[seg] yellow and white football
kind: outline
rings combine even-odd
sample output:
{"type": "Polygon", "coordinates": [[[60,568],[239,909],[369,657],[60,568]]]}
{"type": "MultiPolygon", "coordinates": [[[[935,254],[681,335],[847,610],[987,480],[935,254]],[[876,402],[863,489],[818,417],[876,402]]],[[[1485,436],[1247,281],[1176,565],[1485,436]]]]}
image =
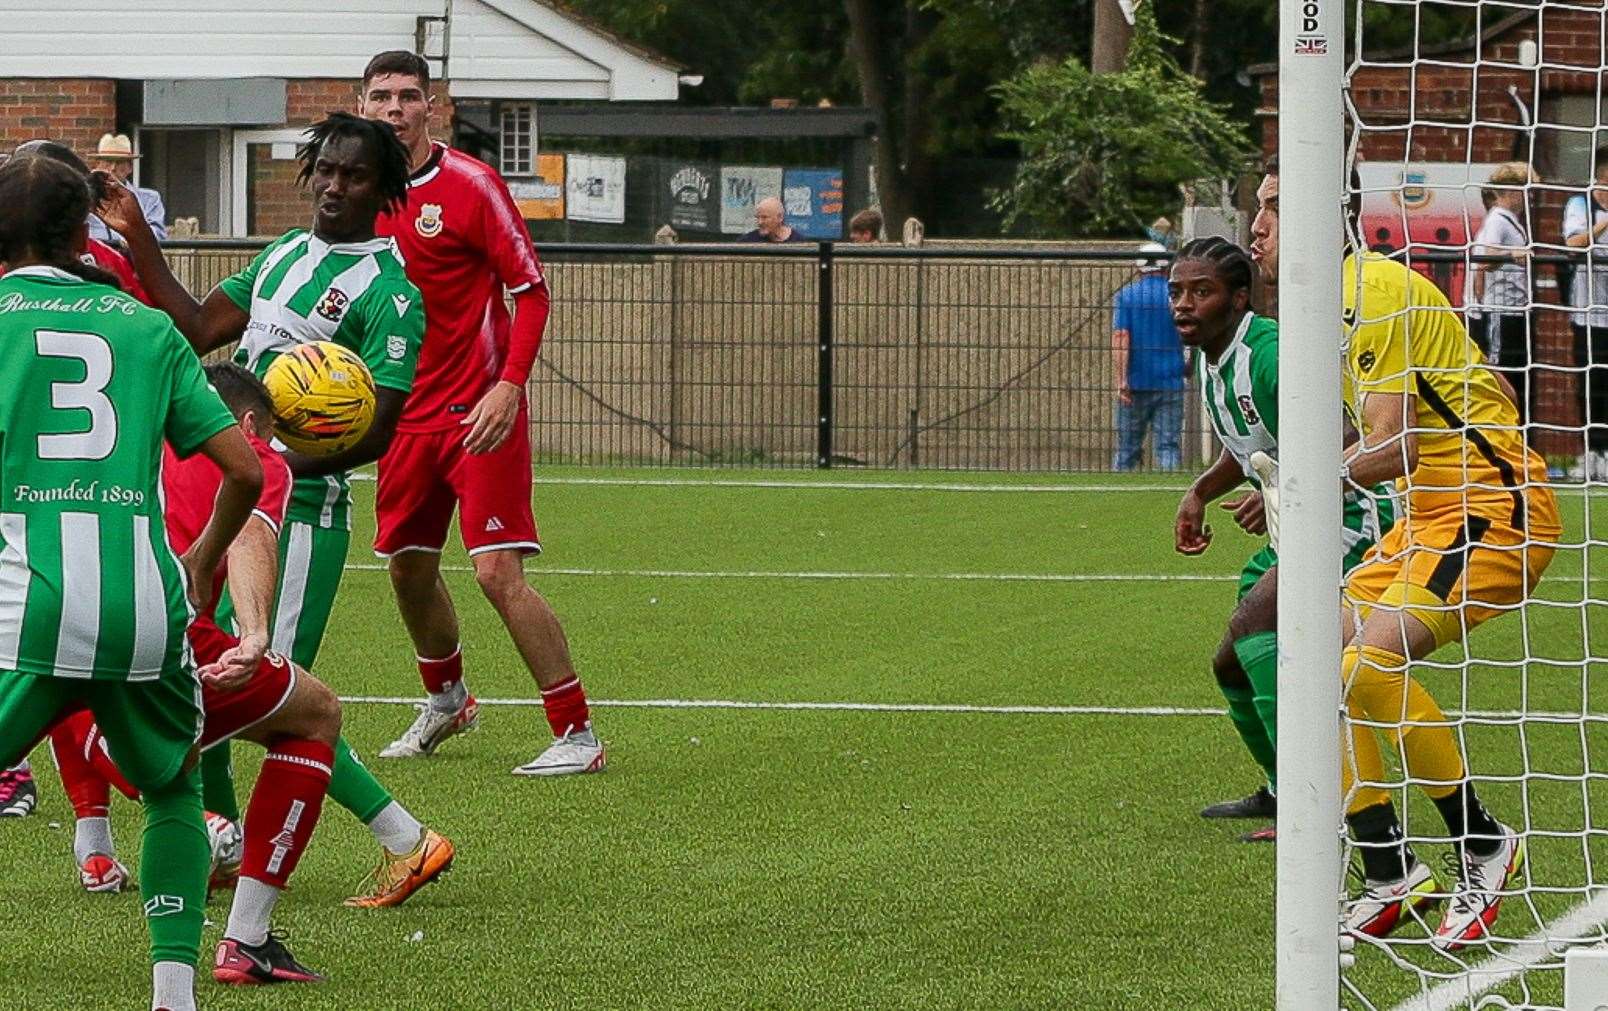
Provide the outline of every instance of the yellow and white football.
{"type": "Polygon", "coordinates": [[[370,370],[352,350],[330,342],[311,342],[300,345],[276,358],[262,377],[273,404],[275,434],[290,450],[312,456],[329,456],[345,451],[362,439],[375,419],[376,391],[370,370]]]}

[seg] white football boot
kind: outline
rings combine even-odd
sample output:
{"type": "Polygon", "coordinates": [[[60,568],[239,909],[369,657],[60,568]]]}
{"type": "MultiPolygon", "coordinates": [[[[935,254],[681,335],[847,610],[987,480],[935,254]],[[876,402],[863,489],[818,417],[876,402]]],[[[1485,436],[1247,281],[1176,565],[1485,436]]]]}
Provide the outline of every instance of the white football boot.
{"type": "Polygon", "coordinates": [[[1465,850],[1462,856],[1459,880],[1448,908],[1434,935],[1434,947],[1445,953],[1455,952],[1467,945],[1485,939],[1498,915],[1504,892],[1513,876],[1523,866],[1526,856],[1524,841],[1509,827],[1503,826],[1504,835],[1496,852],[1486,857],[1479,857],[1465,850]]]}
{"type": "Polygon", "coordinates": [[[603,745],[589,727],[577,731],[572,729],[556,740],[540,755],[528,763],[512,770],[516,776],[556,776],[600,772],[606,767],[606,753],[603,745]]]}
{"type": "Polygon", "coordinates": [[[1416,860],[1404,879],[1391,882],[1365,881],[1363,891],[1346,903],[1342,927],[1343,933],[1373,938],[1385,938],[1406,920],[1409,909],[1421,912],[1440,902],[1444,896],[1428,865],[1416,860]]]}
{"type": "Polygon", "coordinates": [[[429,756],[451,736],[475,730],[478,722],[478,704],[473,696],[467,696],[463,706],[455,712],[438,712],[427,704],[419,707],[420,711],[414,722],[404,734],[379,752],[381,758],[408,758],[429,756]]]}

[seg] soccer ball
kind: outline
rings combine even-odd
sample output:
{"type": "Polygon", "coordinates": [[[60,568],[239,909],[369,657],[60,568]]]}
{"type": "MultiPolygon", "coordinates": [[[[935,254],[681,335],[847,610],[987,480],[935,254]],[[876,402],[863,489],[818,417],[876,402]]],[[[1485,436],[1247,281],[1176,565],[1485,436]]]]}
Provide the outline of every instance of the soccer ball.
{"type": "Polygon", "coordinates": [[[375,417],[376,391],[372,376],[363,361],[349,349],[327,341],[301,344],[273,360],[263,378],[273,404],[275,435],[293,451],[310,456],[328,456],[348,450],[366,434],[375,417]]]}

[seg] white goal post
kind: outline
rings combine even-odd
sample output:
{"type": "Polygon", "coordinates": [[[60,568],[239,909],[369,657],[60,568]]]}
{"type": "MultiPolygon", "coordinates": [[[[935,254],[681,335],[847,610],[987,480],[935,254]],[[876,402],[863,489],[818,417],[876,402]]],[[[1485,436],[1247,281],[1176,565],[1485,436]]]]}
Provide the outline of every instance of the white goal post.
{"type": "Polygon", "coordinates": [[[1608,1008],[1608,41],[1605,0],[1279,0],[1278,67],[1280,418],[1279,672],[1276,989],[1278,1011],[1603,1011],[1608,1008]],[[1375,415],[1375,430],[1415,462],[1394,500],[1399,527],[1351,593],[1366,602],[1369,640],[1343,654],[1357,675],[1348,716],[1341,681],[1342,379],[1352,356],[1371,410],[1401,404],[1401,428],[1375,415]],[[1418,897],[1413,913],[1369,919],[1353,950],[1340,936],[1350,861],[1373,869],[1375,895],[1418,897]],[[1348,241],[1360,257],[1355,291],[1343,289],[1348,241]],[[1399,621],[1399,641],[1381,628],[1380,613],[1399,621]],[[1364,846],[1346,838],[1349,805],[1364,846]],[[1380,695],[1401,681],[1401,710],[1380,695]],[[1342,795],[1342,761],[1356,784],[1342,795]],[[1468,323],[1467,343],[1449,313],[1468,323]]]}
{"type": "Polygon", "coordinates": [[[1339,904],[1343,877],[1340,739],[1340,654],[1337,578],[1342,566],[1341,397],[1341,270],[1344,145],[1343,102],[1345,0],[1280,0],[1279,101],[1280,220],[1285,223],[1279,255],[1280,556],[1293,562],[1280,567],[1278,591],[1278,728],[1279,800],[1276,887],[1276,982],[1278,1011],[1325,1011],[1339,1006],[1339,904]]]}

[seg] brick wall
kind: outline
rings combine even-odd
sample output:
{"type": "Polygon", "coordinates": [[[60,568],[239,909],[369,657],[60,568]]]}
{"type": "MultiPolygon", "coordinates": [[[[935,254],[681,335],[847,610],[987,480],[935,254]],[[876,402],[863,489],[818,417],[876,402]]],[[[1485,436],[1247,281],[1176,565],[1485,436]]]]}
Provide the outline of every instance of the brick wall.
{"type": "Polygon", "coordinates": [[[63,141],[82,154],[93,152],[102,133],[113,132],[115,124],[115,81],[100,79],[0,79],[0,149],[8,150],[25,141],[46,138],[63,141]]]}
{"type": "MultiPolygon", "coordinates": [[[[265,147],[254,151],[249,179],[248,228],[251,235],[276,236],[291,228],[308,226],[311,218],[311,197],[294,183],[298,165],[293,161],[273,161],[265,147]]],[[[298,79],[287,83],[287,125],[293,127],[306,126],[334,111],[355,111],[359,84],[353,79],[298,79]]],[[[442,140],[450,139],[453,107],[444,82],[436,81],[430,88],[437,102],[431,119],[432,134],[442,140]]]]}
{"type": "MultiPolygon", "coordinates": [[[[1604,12],[1548,9],[1483,42],[1476,62],[1474,50],[1436,54],[1411,66],[1366,66],[1352,74],[1351,93],[1361,131],[1358,149],[1365,160],[1400,163],[1445,161],[1500,162],[1512,159],[1516,140],[1524,147],[1519,111],[1506,92],[1511,84],[1534,116],[1540,118],[1543,100],[1570,94],[1595,95],[1603,65],[1604,12]],[[1539,39],[1541,74],[1518,67],[1520,42],[1539,39]]],[[[1535,296],[1545,307],[1539,313],[1538,359],[1543,365],[1575,365],[1568,314],[1559,307],[1564,293],[1555,287],[1542,287],[1535,296]]],[[[1547,369],[1539,374],[1538,420],[1555,425],[1579,424],[1573,374],[1547,369]]],[[[1532,205],[1534,234],[1541,241],[1559,241],[1564,191],[1536,191],[1532,205]]],[[[1260,77],[1263,154],[1270,155],[1277,149],[1278,79],[1276,71],[1260,77]]],[[[1580,451],[1580,438],[1564,433],[1546,433],[1541,444],[1548,452],[1573,453],[1580,451]]],[[[1553,279],[1551,267],[1537,270],[1541,280],[1553,279]]],[[[1388,62],[1406,63],[1397,55],[1388,62]]]]}

